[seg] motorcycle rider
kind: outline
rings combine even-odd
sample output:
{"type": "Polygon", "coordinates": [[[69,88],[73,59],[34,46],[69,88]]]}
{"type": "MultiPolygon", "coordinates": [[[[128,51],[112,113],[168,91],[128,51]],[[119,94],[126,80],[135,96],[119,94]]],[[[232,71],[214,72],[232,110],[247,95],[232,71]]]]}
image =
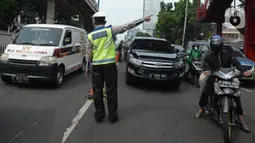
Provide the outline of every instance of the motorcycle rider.
{"type": "MultiPolygon", "coordinates": [[[[221,67],[225,68],[229,68],[232,66],[236,67],[236,68],[244,74],[244,76],[249,76],[252,74],[249,72],[245,71],[245,70],[237,60],[233,57],[231,53],[224,51],[223,46],[224,46],[222,37],[220,36],[216,35],[211,38],[209,42],[210,44],[211,51],[208,51],[202,60],[202,68],[203,72],[200,77],[201,86],[201,90],[202,92],[200,98],[199,104],[200,108],[198,112],[195,114],[195,118],[199,118],[204,112],[205,111],[204,107],[206,106],[208,96],[213,89],[214,80],[209,76],[211,72],[212,71],[217,70],[221,67]]],[[[250,133],[250,129],[247,126],[244,121],[244,114],[242,108],[240,97],[236,99],[236,111],[243,130],[249,133],[250,133]]],[[[239,82],[238,78],[234,79],[239,82]]]]}
{"type": "Polygon", "coordinates": [[[201,52],[199,50],[199,46],[198,44],[194,44],[193,46],[192,44],[192,48],[191,51],[187,53],[186,62],[187,60],[186,65],[185,74],[185,78],[188,79],[188,75],[190,71],[192,60],[196,59],[200,59],[201,57],[201,52]]]}

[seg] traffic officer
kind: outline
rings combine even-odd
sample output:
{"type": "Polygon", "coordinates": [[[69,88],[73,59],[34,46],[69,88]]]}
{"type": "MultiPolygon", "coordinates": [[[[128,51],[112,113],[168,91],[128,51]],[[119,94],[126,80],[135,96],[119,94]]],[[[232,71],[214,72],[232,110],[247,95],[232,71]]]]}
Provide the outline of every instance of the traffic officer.
{"type": "MultiPolygon", "coordinates": [[[[95,28],[92,32],[88,34],[88,40],[86,48],[86,57],[87,63],[90,62],[92,63],[92,81],[94,96],[93,95],[94,100],[94,104],[95,110],[94,116],[97,123],[101,123],[105,116],[105,109],[103,99],[103,93],[104,81],[106,85],[107,95],[107,100],[109,115],[109,123],[113,124],[119,120],[118,115],[117,108],[118,110],[117,95],[117,77],[118,77],[116,65],[116,55],[114,38],[117,34],[121,34],[141,24],[145,21],[149,21],[151,20],[150,16],[132,22],[121,26],[105,26],[106,22],[106,14],[102,12],[98,12],[93,15],[93,17],[95,28]],[[90,61],[92,57],[92,62],[90,61]]],[[[88,69],[86,69],[86,76],[88,76],[88,69]]]]}

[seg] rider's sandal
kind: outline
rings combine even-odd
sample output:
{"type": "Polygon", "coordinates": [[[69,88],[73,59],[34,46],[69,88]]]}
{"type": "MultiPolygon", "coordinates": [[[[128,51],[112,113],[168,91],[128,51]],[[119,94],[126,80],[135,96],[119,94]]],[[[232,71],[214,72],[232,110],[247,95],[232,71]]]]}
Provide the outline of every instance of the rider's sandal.
{"type": "Polygon", "coordinates": [[[201,117],[203,115],[204,111],[200,111],[200,110],[196,113],[195,113],[194,117],[197,119],[201,117]]]}
{"type": "Polygon", "coordinates": [[[241,126],[242,130],[248,133],[251,133],[250,129],[248,128],[246,124],[241,124],[241,126]]]}

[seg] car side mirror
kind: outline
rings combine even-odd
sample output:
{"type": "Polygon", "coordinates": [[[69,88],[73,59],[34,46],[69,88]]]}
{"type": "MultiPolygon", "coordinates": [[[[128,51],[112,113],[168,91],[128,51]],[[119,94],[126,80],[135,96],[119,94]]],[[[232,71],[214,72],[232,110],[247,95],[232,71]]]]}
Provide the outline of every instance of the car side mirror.
{"type": "Polygon", "coordinates": [[[175,53],[179,53],[180,52],[179,49],[175,49],[175,51],[174,49],[175,53]]]}

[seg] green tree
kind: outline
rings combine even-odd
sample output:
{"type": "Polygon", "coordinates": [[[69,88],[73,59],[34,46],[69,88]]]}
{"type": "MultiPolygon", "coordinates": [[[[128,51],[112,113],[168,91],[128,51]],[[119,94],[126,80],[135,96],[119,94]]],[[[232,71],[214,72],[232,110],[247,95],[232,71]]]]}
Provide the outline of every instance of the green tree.
{"type": "Polygon", "coordinates": [[[15,16],[16,18],[17,16],[20,11],[21,7],[19,3],[22,1],[18,0],[1,0],[0,3],[0,30],[2,30],[7,31],[9,26],[14,23],[15,16]]]}
{"type": "Polygon", "coordinates": [[[151,35],[147,33],[139,32],[137,32],[136,35],[138,37],[151,37],[151,35]]]}
{"type": "MultiPolygon", "coordinates": [[[[180,1],[173,3],[166,3],[162,2],[160,3],[161,9],[158,16],[158,20],[154,33],[155,36],[167,39],[168,41],[172,43],[179,44],[182,42],[183,29],[184,25],[185,14],[186,0],[180,0],[180,1]]],[[[193,39],[197,36],[198,33],[196,27],[195,29],[196,21],[196,17],[197,1],[192,2],[194,3],[189,2],[188,12],[187,23],[185,39],[183,40],[187,41],[193,39]]],[[[211,30],[204,28],[203,33],[206,35],[211,30]]],[[[200,28],[204,26],[200,25],[200,28]]]]}

